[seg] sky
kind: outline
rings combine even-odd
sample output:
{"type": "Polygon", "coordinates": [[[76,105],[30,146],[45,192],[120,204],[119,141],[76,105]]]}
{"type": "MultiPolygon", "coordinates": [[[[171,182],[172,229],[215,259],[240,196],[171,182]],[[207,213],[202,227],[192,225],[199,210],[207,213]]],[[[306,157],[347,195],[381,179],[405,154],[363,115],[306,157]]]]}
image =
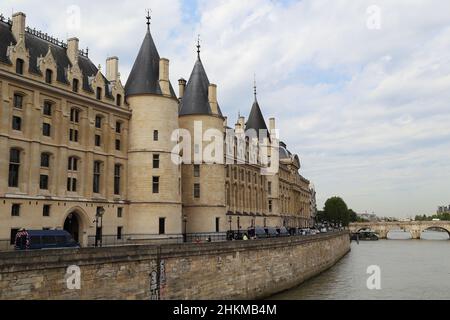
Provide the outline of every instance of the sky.
{"type": "Polygon", "coordinates": [[[374,213],[380,216],[406,217],[434,213],[439,205],[450,205],[450,2],[446,0],[175,0],[92,1],[81,0],[42,2],[27,0],[1,0],[0,11],[7,17],[18,10],[27,13],[27,25],[62,39],[78,36],[82,48],[89,47],[91,61],[104,67],[107,56],[119,56],[122,82],[125,83],[146,31],[145,9],[152,9],[152,34],[161,56],[170,59],[171,82],[176,89],[179,77],[188,79],[196,58],[196,44],[198,33],[201,37],[202,59],[211,82],[218,84],[218,97],[221,107],[231,124],[236,122],[238,113],[248,116],[253,100],[253,79],[256,72],[259,103],[266,118],[276,117],[281,137],[291,151],[298,154],[302,162],[301,174],[314,183],[320,209],[328,197],[341,196],[351,208],[360,213],[374,213]]]}

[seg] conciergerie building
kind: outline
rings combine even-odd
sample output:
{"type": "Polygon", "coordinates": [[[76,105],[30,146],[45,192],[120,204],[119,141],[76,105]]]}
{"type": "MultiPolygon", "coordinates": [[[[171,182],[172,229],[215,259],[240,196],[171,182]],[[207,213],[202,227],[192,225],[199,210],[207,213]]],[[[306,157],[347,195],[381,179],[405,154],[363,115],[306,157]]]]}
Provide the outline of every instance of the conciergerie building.
{"type": "Polygon", "coordinates": [[[193,70],[188,81],[180,78],[178,95],[169,81],[169,60],[160,56],[151,35],[149,17],[143,42],[125,86],[120,79],[118,57],[108,57],[105,73],[89,59],[88,51],[79,50],[79,40],[75,37],[62,42],[26,26],[26,14],[18,12],[10,18],[0,17],[0,239],[10,244],[18,230],[65,229],[83,246],[92,246],[96,238],[113,238],[119,241],[143,241],[149,239],[182,238],[187,234],[222,234],[230,230],[245,230],[252,226],[268,226],[305,227],[310,225],[313,199],[309,181],[300,175],[300,160],[278,138],[274,117],[266,122],[256,97],[247,119],[240,116],[236,124],[230,125],[217,100],[217,86],[209,82],[201,57],[199,46],[193,70]],[[209,148],[207,136],[211,130],[223,134],[222,154],[214,153],[216,161],[199,159],[198,155],[209,148]],[[246,137],[246,131],[256,131],[257,137],[246,137]],[[252,149],[254,140],[267,142],[252,149]],[[268,162],[262,161],[261,154],[267,154],[268,162]],[[187,149],[177,148],[182,140],[187,149]],[[230,139],[226,133],[231,131],[236,135],[230,139]],[[276,172],[270,172],[267,167],[277,167],[276,172]],[[184,138],[189,133],[193,139],[184,138]]]}

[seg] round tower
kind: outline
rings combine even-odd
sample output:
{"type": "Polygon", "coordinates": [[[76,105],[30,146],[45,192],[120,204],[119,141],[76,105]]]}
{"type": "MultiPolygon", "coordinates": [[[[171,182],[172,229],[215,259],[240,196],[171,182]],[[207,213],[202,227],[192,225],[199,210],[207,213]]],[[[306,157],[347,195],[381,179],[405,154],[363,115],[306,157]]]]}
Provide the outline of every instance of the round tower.
{"type": "Polygon", "coordinates": [[[217,138],[223,141],[224,131],[224,118],[217,101],[217,86],[210,83],[200,58],[200,46],[198,46],[198,57],[189,80],[184,88],[185,81],[180,81],[180,89],[181,101],[179,119],[179,127],[188,131],[191,137],[191,161],[182,165],[182,177],[183,185],[182,189],[183,213],[185,220],[185,233],[205,233],[226,232],[227,224],[225,196],[225,170],[223,148],[216,153],[214,159],[207,156],[211,154],[211,144],[215,138],[211,136],[216,132],[217,138]]]}
{"type": "Polygon", "coordinates": [[[154,235],[181,235],[182,231],[181,188],[181,167],[172,161],[172,152],[177,142],[171,142],[172,133],[178,129],[178,100],[169,80],[169,60],[160,57],[150,33],[150,23],[148,19],[147,32],[125,87],[127,101],[132,112],[132,116],[129,124],[128,177],[128,192],[130,204],[130,211],[127,234],[154,235]]]}

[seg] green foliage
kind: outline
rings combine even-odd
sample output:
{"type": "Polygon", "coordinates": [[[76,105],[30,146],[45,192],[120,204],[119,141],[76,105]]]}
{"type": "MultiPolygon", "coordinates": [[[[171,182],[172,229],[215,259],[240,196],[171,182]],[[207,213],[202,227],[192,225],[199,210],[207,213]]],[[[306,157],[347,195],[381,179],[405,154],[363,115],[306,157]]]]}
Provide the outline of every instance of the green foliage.
{"type": "Polygon", "coordinates": [[[415,217],[415,221],[431,221],[434,219],[438,219],[442,221],[450,221],[450,213],[446,212],[448,213],[436,214],[431,216],[423,215],[419,215],[415,217]]]}
{"type": "Polygon", "coordinates": [[[342,198],[338,197],[333,197],[326,201],[323,213],[323,220],[324,220],[336,225],[342,223],[343,226],[348,226],[351,218],[351,214],[346,204],[342,198]]]}

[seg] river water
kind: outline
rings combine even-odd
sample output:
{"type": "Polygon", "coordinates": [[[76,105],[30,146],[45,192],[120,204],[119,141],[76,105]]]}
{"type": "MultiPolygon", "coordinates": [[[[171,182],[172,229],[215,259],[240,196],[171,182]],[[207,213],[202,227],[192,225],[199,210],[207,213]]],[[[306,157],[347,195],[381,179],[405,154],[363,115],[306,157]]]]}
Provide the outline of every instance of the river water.
{"type": "Polygon", "coordinates": [[[450,299],[450,241],[404,240],[382,240],[371,242],[353,242],[351,247],[352,251],[334,267],[322,274],[308,281],[299,287],[275,296],[273,299],[292,300],[306,300],[317,299],[336,300],[383,299],[388,300],[433,299],[450,299]],[[368,290],[367,285],[367,279],[372,275],[367,273],[367,268],[374,265],[380,267],[381,277],[381,290],[368,290]]]}

